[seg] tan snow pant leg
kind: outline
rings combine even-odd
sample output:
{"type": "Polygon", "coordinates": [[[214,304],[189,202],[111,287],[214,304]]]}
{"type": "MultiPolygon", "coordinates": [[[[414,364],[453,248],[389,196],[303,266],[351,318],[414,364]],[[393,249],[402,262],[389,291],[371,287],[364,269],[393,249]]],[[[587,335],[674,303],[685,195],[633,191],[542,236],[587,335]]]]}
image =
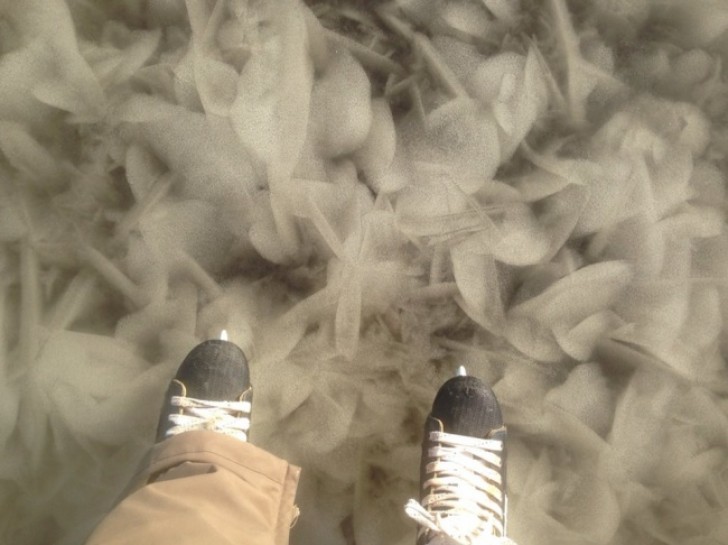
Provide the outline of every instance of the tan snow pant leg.
{"type": "Polygon", "coordinates": [[[149,466],[142,475],[139,487],[116,506],[94,531],[86,545],[234,545],[287,545],[290,527],[298,511],[294,504],[300,469],[253,445],[210,431],[192,431],[181,434],[157,444],[153,449],[149,466]]]}

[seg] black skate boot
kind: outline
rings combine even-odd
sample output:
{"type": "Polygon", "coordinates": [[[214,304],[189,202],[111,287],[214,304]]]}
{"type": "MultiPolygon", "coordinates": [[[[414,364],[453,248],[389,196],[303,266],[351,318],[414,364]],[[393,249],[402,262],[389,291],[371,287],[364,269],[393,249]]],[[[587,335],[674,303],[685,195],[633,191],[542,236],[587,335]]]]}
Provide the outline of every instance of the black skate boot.
{"type": "Polygon", "coordinates": [[[253,394],[247,360],[241,349],[236,345],[226,340],[224,335],[221,340],[208,340],[196,346],[187,356],[179,368],[167,391],[161,412],[157,432],[157,442],[186,431],[197,430],[209,430],[229,435],[243,441],[248,441],[253,394]]]}
{"type": "Polygon", "coordinates": [[[514,543],[506,537],[506,513],[507,509],[506,488],[505,448],[506,430],[497,400],[491,389],[479,379],[467,375],[461,366],[457,376],[445,382],[436,395],[431,412],[425,424],[420,474],[421,478],[420,502],[411,499],[405,507],[406,513],[420,525],[417,545],[502,545],[514,543]]]}

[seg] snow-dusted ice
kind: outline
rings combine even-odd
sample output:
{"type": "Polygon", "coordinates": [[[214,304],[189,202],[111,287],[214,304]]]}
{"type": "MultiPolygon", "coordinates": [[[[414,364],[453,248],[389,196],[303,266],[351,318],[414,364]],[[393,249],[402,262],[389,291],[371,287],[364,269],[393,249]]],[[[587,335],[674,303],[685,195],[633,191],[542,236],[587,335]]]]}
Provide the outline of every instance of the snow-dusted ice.
{"type": "Polygon", "coordinates": [[[292,544],[413,545],[414,533],[401,507],[418,489],[421,427],[439,385],[454,374],[479,376],[494,388],[508,427],[509,534],[519,545],[728,543],[728,442],[726,166],[728,162],[728,6],[719,0],[397,0],[363,3],[322,0],[135,0],[121,3],[69,0],[0,1],[0,543],[80,544],[122,490],[153,439],[162,394],[182,359],[200,340],[229,337],[248,354],[255,393],[253,442],[305,468],[298,501],[302,511],[292,544]]]}

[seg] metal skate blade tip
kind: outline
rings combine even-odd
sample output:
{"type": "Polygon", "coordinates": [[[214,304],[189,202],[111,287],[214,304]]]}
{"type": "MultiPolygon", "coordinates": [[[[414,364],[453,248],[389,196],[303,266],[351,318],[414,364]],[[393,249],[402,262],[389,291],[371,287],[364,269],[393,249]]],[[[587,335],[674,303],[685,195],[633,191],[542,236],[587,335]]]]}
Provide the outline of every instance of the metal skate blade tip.
{"type": "Polygon", "coordinates": [[[228,333],[226,329],[223,329],[220,334],[220,340],[227,341],[228,341],[228,333]]]}
{"type": "Polygon", "coordinates": [[[465,367],[461,365],[458,369],[457,372],[457,376],[467,376],[467,372],[465,367]]]}

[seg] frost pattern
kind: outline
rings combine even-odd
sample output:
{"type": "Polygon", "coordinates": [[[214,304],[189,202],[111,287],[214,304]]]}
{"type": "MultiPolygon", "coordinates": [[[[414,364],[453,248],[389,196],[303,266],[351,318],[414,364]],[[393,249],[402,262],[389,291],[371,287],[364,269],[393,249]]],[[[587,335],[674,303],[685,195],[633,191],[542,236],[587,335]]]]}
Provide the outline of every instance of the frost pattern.
{"type": "Polygon", "coordinates": [[[510,535],[520,544],[728,543],[728,378],[726,370],[728,235],[725,230],[728,88],[725,75],[728,11],[718,0],[608,0],[527,2],[508,0],[397,0],[382,2],[212,0],[103,2],[28,0],[0,4],[0,542],[31,544],[79,544],[120,493],[153,438],[160,398],[181,359],[196,343],[225,329],[250,357],[256,393],[252,441],[305,468],[298,501],[303,510],[292,543],[379,545],[415,543],[401,506],[416,493],[422,423],[437,388],[461,364],[494,386],[512,434],[509,452],[510,535]]]}

